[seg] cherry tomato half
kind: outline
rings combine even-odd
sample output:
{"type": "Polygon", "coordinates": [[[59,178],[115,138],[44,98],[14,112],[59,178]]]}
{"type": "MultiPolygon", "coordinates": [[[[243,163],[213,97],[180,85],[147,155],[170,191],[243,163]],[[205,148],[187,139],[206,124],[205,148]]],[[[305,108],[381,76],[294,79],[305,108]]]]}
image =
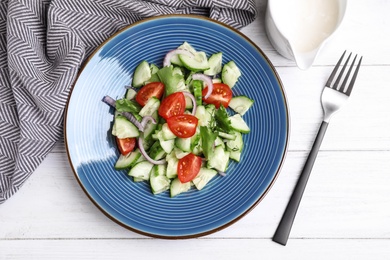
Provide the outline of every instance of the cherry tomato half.
{"type": "Polygon", "coordinates": [[[133,151],[136,143],[136,138],[123,138],[121,139],[116,137],[116,142],[119,150],[121,154],[125,156],[126,155],[133,151]]]}
{"type": "Polygon", "coordinates": [[[151,97],[155,97],[159,99],[162,97],[164,90],[164,84],[161,82],[151,82],[142,87],[137,93],[135,97],[135,100],[142,106],[144,106],[151,97]]]}
{"type": "Polygon", "coordinates": [[[186,103],[184,94],[181,92],[177,92],[168,96],[162,101],[160,106],[158,112],[160,116],[167,120],[169,118],[173,116],[182,115],[184,112],[186,103]]]}
{"type": "Polygon", "coordinates": [[[202,162],[201,158],[191,153],[189,153],[189,154],[179,160],[177,168],[178,177],[180,181],[180,182],[184,183],[188,182],[192,180],[196,177],[200,170],[202,162]]]}
{"type": "Polygon", "coordinates": [[[178,137],[183,138],[187,138],[192,136],[195,134],[197,125],[198,125],[198,120],[195,116],[189,115],[179,115],[177,116],[173,116],[167,119],[167,123],[170,130],[178,137]]]}
{"type": "Polygon", "coordinates": [[[213,104],[218,108],[219,108],[221,104],[226,108],[227,108],[229,103],[232,98],[232,92],[229,86],[223,83],[214,83],[213,86],[213,90],[210,96],[206,99],[204,97],[208,91],[208,87],[204,88],[202,92],[203,100],[205,103],[209,104],[213,104]]]}

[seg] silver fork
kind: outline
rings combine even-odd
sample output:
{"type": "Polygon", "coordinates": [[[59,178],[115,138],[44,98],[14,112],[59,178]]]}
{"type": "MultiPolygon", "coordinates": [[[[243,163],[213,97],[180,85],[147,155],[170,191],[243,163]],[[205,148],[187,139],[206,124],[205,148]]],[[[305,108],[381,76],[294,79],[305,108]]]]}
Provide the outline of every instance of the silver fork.
{"type": "Polygon", "coordinates": [[[324,113],[323,121],[303,169],[286,209],[272,240],[280,244],[286,245],[299,205],[312,169],[321,144],[330,120],[333,114],[340,109],[347,100],[350,95],[360,67],[362,59],[362,56],[360,59],[353,75],[348,84],[347,83],[357,57],[357,54],[354,58],[346,75],[343,77],[344,72],[348,64],[351,54],[348,57],[338,76],[333,84],[333,81],[346,52],[345,50],[344,52],[336,65],[324,87],[322,94],[321,100],[324,113]],[[341,86],[338,85],[343,78],[341,86]]]}

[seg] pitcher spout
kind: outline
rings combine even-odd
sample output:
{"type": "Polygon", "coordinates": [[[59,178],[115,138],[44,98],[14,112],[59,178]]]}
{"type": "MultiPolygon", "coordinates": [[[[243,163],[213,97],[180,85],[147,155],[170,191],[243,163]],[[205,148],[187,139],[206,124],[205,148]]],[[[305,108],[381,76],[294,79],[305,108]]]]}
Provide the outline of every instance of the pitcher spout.
{"type": "Polygon", "coordinates": [[[298,67],[303,70],[307,70],[313,64],[318,52],[324,44],[336,31],[339,27],[345,15],[347,3],[347,0],[283,0],[268,0],[265,19],[265,23],[266,31],[271,43],[280,54],[286,58],[295,60],[298,67]]]}
{"type": "Polygon", "coordinates": [[[318,53],[319,49],[318,47],[318,49],[310,51],[311,52],[294,52],[293,50],[295,61],[299,69],[304,70],[306,70],[310,68],[314,62],[318,53]]]}

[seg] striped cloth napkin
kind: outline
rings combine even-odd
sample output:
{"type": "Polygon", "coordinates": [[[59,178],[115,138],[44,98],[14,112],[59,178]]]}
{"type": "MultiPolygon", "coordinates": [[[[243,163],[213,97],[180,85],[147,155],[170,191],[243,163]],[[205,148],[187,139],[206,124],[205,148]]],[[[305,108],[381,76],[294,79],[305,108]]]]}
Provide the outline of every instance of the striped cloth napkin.
{"type": "Polygon", "coordinates": [[[100,43],[122,28],[144,18],[166,14],[193,14],[204,15],[239,29],[252,22],[256,16],[256,8],[253,0],[152,0],[146,1],[134,0],[0,0],[0,204],[13,195],[25,182],[44,159],[58,140],[62,138],[63,130],[63,114],[71,86],[82,63],[100,43]]]}

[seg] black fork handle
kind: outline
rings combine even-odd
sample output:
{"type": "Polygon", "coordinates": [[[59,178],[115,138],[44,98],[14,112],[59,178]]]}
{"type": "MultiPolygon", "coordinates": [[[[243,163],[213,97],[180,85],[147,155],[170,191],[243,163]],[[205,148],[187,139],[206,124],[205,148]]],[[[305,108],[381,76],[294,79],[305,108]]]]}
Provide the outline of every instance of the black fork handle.
{"type": "Polygon", "coordinates": [[[286,208],[282,218],[274,235],[273,241],[283,245],[286,245],[297,211],[302,197],[307,183],[316,158],[328,125],[328,122],[323,121],[321,125],[316,138],[313,145],[298,181],[288,204],[286,208]]]}

